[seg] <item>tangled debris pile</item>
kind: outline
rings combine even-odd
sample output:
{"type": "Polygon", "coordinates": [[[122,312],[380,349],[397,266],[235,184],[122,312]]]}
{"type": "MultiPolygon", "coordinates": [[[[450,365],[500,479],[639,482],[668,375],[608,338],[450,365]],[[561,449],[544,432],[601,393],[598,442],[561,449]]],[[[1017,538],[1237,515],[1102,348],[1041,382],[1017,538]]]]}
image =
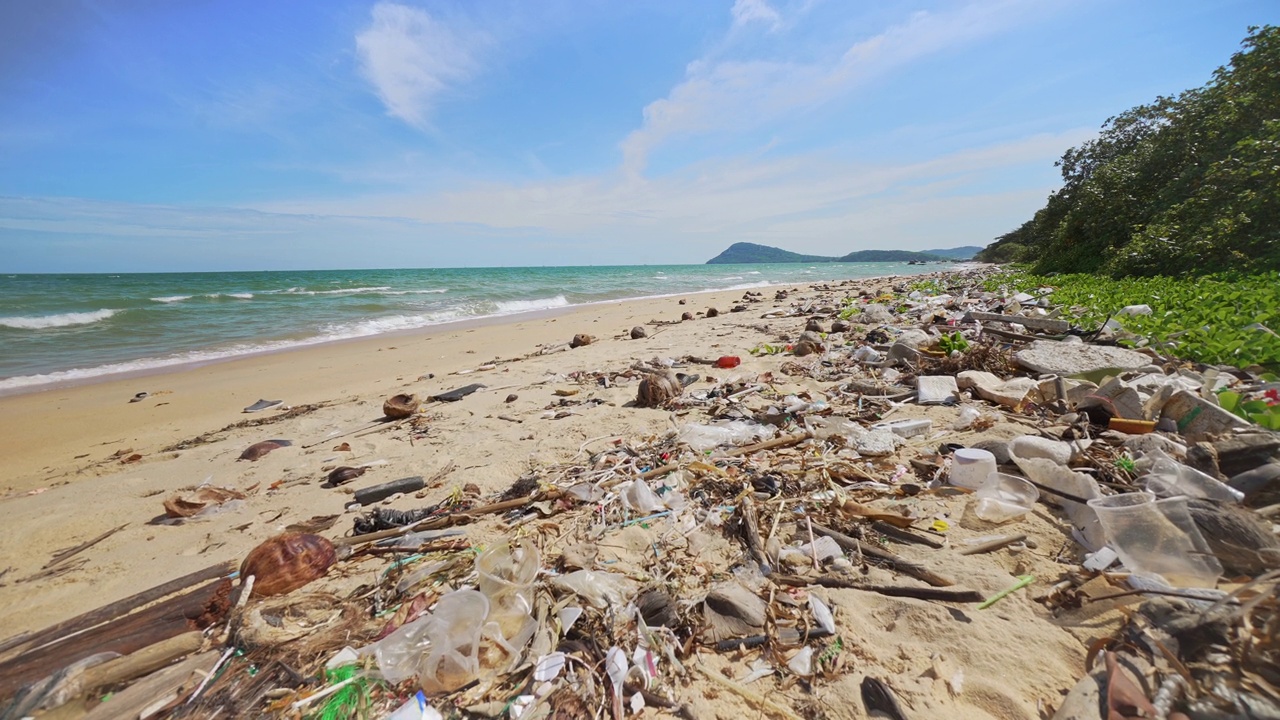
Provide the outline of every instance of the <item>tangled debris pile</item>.
{"type": "MultiPolygon", "coordinates": [[[[1224,389],[1245,402],[1274,396],[1279,386],[1239,369],[1201,366],[1108,344],[1102,332],[1058,320],[1050,287],[1035,295],[983,291],[981,272],[938,276],[929,287],[818,288],[826,293],[763,314],[769,333],[786,325],[786,336],[754,347],[755,364],[735,356],[659,358],[619,369],[566,375],[584,388],[636,382],[635,412],[668,412],[676,427],[655,437],[596,437],[565,463],[532,469],[498,497],[459,487],[434,504],[409,510],[370,506],[394,494],[424,492],[440,483],[415,476],[363,489],[350,519],[322,518],[259,545],[237,568],[216,565],[50,628],[0,643],[0,694],[11,699],[3,717],[22,717],[92,697],[84,717],[583,718],[659,712],[692,719],[744,712],[772,718],[861,717],[849,699],[891,718],[937,716],[959,697],[990,718],[1280,717],[1280,647],[1276,642],[1280,544],[1271,521],[1280,511],[1280,436],[1220,406],[1224,389]],[[1009,644],[1012,616],[1069,629],[1089,650],[1076,687],[1046,677],[1032,697],[1012,697],[966,677],[966,670],[1037,672],[1037,655],[1060,649],[1009,644]],[[892,633],[897,623],[921,625],[927,641],[909,643],[892,633]],[[340,521],[351,529],[333,541],[320,535],[340,521]],[[965,648],[970,642],[1007,649],[995,655],[965,648]],[[698,364],[713,376],[678,372],[698,364]]],[[[170,515],[185,517],[245,496],[209,487],[165,501],[170,515]]],[[[414,396],[388,399],[383,412],[420,432],[414,396]]],[[[330,470],[328,488],[361,477],[364,466],[330,470]]],[[[251,446],[243,458],[251,461],[289,443],[275,439],[251,446]]]]}

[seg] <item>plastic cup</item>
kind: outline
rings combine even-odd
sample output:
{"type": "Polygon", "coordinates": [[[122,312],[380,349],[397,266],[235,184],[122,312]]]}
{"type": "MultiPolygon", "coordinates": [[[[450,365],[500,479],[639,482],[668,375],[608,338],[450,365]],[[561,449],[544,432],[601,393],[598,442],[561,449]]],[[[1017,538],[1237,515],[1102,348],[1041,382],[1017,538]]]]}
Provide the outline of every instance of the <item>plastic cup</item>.
{"type": "Polygon", "coordinates": [[[533,614],[533,585],[540,567],[540,554],[532,542],[526,540],[514,548],[506,543],[489,548],[477,558],[475,565],[477,570],[479,590],[488,598],[490,605],[489,621],[497,623],[504,636],[509,639],[519,634],[533,614]]]}
{"type": "Polygon", "coordinates": [[[1039,496],[1038,490],[1024,478],[997,472],[992,472],[977,491],[974,512],[982,520],[993,523],[1003,523],[1021,517],[1031,510],[1039,496]]]}
{"type": "Polygon", "coordinates": [[[1091,499],[1087,503],[1095,512],[1109,543],[1116,551],[1124,565],[1133,573],[1158,575],[1175,587],[1215,587],[1222,570],[1221,563],[1211,554],[1207,543],[1192,519],[1184,496],[1156,500],[1153,493],[1145,491],[1091,499]]]}
{"type": "Polygon", "coordinates": [[[419,668],[419,679],[422,689],[428,693],[447,693],[457,689],[477,678],[480,671],[479,645],[486,618],[491,608],[486,595],[474,590],[459,590],[442,596],[433,610],[428,631],[430,649],[422,658],[419,668]]]}
{"type": "Polygon", "coordinates": [[[962,448],[954,451],[950,474],[950,484],[975,490],[980,488],[988,475],[997,472],[997,466],[995,456],[989,451],[973,448],[962,448]]]}

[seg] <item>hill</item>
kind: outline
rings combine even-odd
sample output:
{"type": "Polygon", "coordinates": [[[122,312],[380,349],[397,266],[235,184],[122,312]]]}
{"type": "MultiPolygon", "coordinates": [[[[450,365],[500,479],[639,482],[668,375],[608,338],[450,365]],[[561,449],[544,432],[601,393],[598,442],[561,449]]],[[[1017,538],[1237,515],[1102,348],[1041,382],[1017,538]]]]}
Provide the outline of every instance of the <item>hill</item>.
{"type": "Polygon", "coordinates": [[[851,253],[838,259],[839,262],[896,262],[919,261],[940,261],[950,259],[937,255],[919,252],[896,250],[864,250],[851,253]]]}
{"type": "Polygon", "coordinates": [[[774,263],[827,262],[836,262],[837,258],[831,257],[805,255],[783,250],[778,248],[751,243],[739,242],[733,244],[723,252],[710,260],[706,264],[774,263]]]}
{"type": "Polygon", "coordinates": [[[978,246],[963,246],[949,249],[934,249],[922,251],[928,254],[935,255],[954,260],[969,260],[973,258],[985,248],[978,246]]]}

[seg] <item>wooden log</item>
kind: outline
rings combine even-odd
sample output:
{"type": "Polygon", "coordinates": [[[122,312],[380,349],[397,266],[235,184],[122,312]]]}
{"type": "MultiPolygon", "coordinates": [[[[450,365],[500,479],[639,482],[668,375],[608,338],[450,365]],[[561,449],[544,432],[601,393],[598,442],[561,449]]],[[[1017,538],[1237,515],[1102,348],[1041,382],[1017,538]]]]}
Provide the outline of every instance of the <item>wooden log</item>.
{"type": "Polygon", "coordinates": [[[916,578],[936,587],[946,587],[955,585],[953,581],[926,568],[920,564],[879,548],[861,543],[857,540],[827,527],[814,523],[813,528],[815,533],[830,537],[847,550],[860,552],[864,555],[875,559],[902,573],[916,578]]]}
{"type": "Polygon", "coordinates": [[[201,629],[198,621],[214,601],[220,589],[225,593],[230,587],[230,581],[218,580],[76,634],[28,650],[0,664],[0,698],[10,697],[24,685],[33,682],[86,657],[101,652],[114,652],[126,655],[194,629],[201,629]]]}
{"type": "Polygon", "coordinates": [[[131,612],[143,606],[187,589],[198,583],[229,575],[237,566],[232,560],[224,563],[205,568],[92,610],[34,633],[16,636],[0,643],[0,654],[21,646],[21,652],[29,652],[51,642],[63,640],[131,612]]]}
{"type": "Polygon", "coordinates": [[[171,663],[175,660],[194,653],[200,649],[204,639],[202,631],[190,631],[165,640],[132,653],[93,667],[85,671],[82,686],[88,691],[129,681],[155,671],[171,663]]]}
{"type": "Polygon", "coordinates": [[[197,686],[218,660],[221,653],[212,651],[192,656],[180,663],[155,672],[97,706],[85,716],[82,720],[119,720],[123,718],[137,718],[146,710],[158,704],[162,707],[173,702],[197,686]]]}
{"type": "Polygon", "coordinates": [[[829,576],[808,577],[784,575],[775,575],[769,578],[781,584],[801,587],[812,585],[838,589],[850,589],[876,593],[887,596],[962,603],[978,603],[984,601],[984,596],[978,591],[949,588],[872,585],[829,576]]]}
{"type": "Polygon", "coordinates": [[[967,316],[974,320],[984,322],[995,322],[1016,323],[1028,328],[1056,333],[1067,333],[1070,329],[1070,323],[1066,321],[1040,317],[1027,317],[974,311],[970,311],[967,316]]]}

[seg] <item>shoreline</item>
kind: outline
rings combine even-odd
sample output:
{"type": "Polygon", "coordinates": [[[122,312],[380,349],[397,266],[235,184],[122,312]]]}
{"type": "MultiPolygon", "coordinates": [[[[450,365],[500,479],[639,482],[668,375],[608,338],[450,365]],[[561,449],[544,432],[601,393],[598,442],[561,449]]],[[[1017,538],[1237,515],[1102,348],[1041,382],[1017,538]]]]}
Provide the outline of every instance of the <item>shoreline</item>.
{"type": "MultiPolygon", "coordinates": [[[[325,339],[321,335],[294,341],[284,340],[267,342],[265,347],[234,354],[218,354],[212,350],[192,350],[186,354],[212,353],[210,357],[192,359],[160,357],[145,357],[82,368],[74,368],[43,374],[14,376],[0,379],[0,399],[30,394],[47,392],[117,380],[137,379],[170,373],[177,373],[238,360],[324,347],[334,344],[410,336],[418,334],[445,332],[566,314],[578,309],[624,303],[659,300],[685,296],[699,296],[821,284],[870,281],[898,277],[912,277],[888,274],[877,276],[821,281],[778,283],[764,281],[738,284],[718,289],[708,289],[597,300],[563,306],[477,316],[370,334],[325,339]],[[2,387],[5,382],[69,374],[93,373],[2,387]],[[149,366],[96,373],[101,369],[136,363],[156,363],[149,366]],[[273,343],[279,343],[280,347],[269,347],[273,343]]],[[[966,269],[966,263],[958,262],[947,268],[919,274],[943,273],[966,269]]]]}

